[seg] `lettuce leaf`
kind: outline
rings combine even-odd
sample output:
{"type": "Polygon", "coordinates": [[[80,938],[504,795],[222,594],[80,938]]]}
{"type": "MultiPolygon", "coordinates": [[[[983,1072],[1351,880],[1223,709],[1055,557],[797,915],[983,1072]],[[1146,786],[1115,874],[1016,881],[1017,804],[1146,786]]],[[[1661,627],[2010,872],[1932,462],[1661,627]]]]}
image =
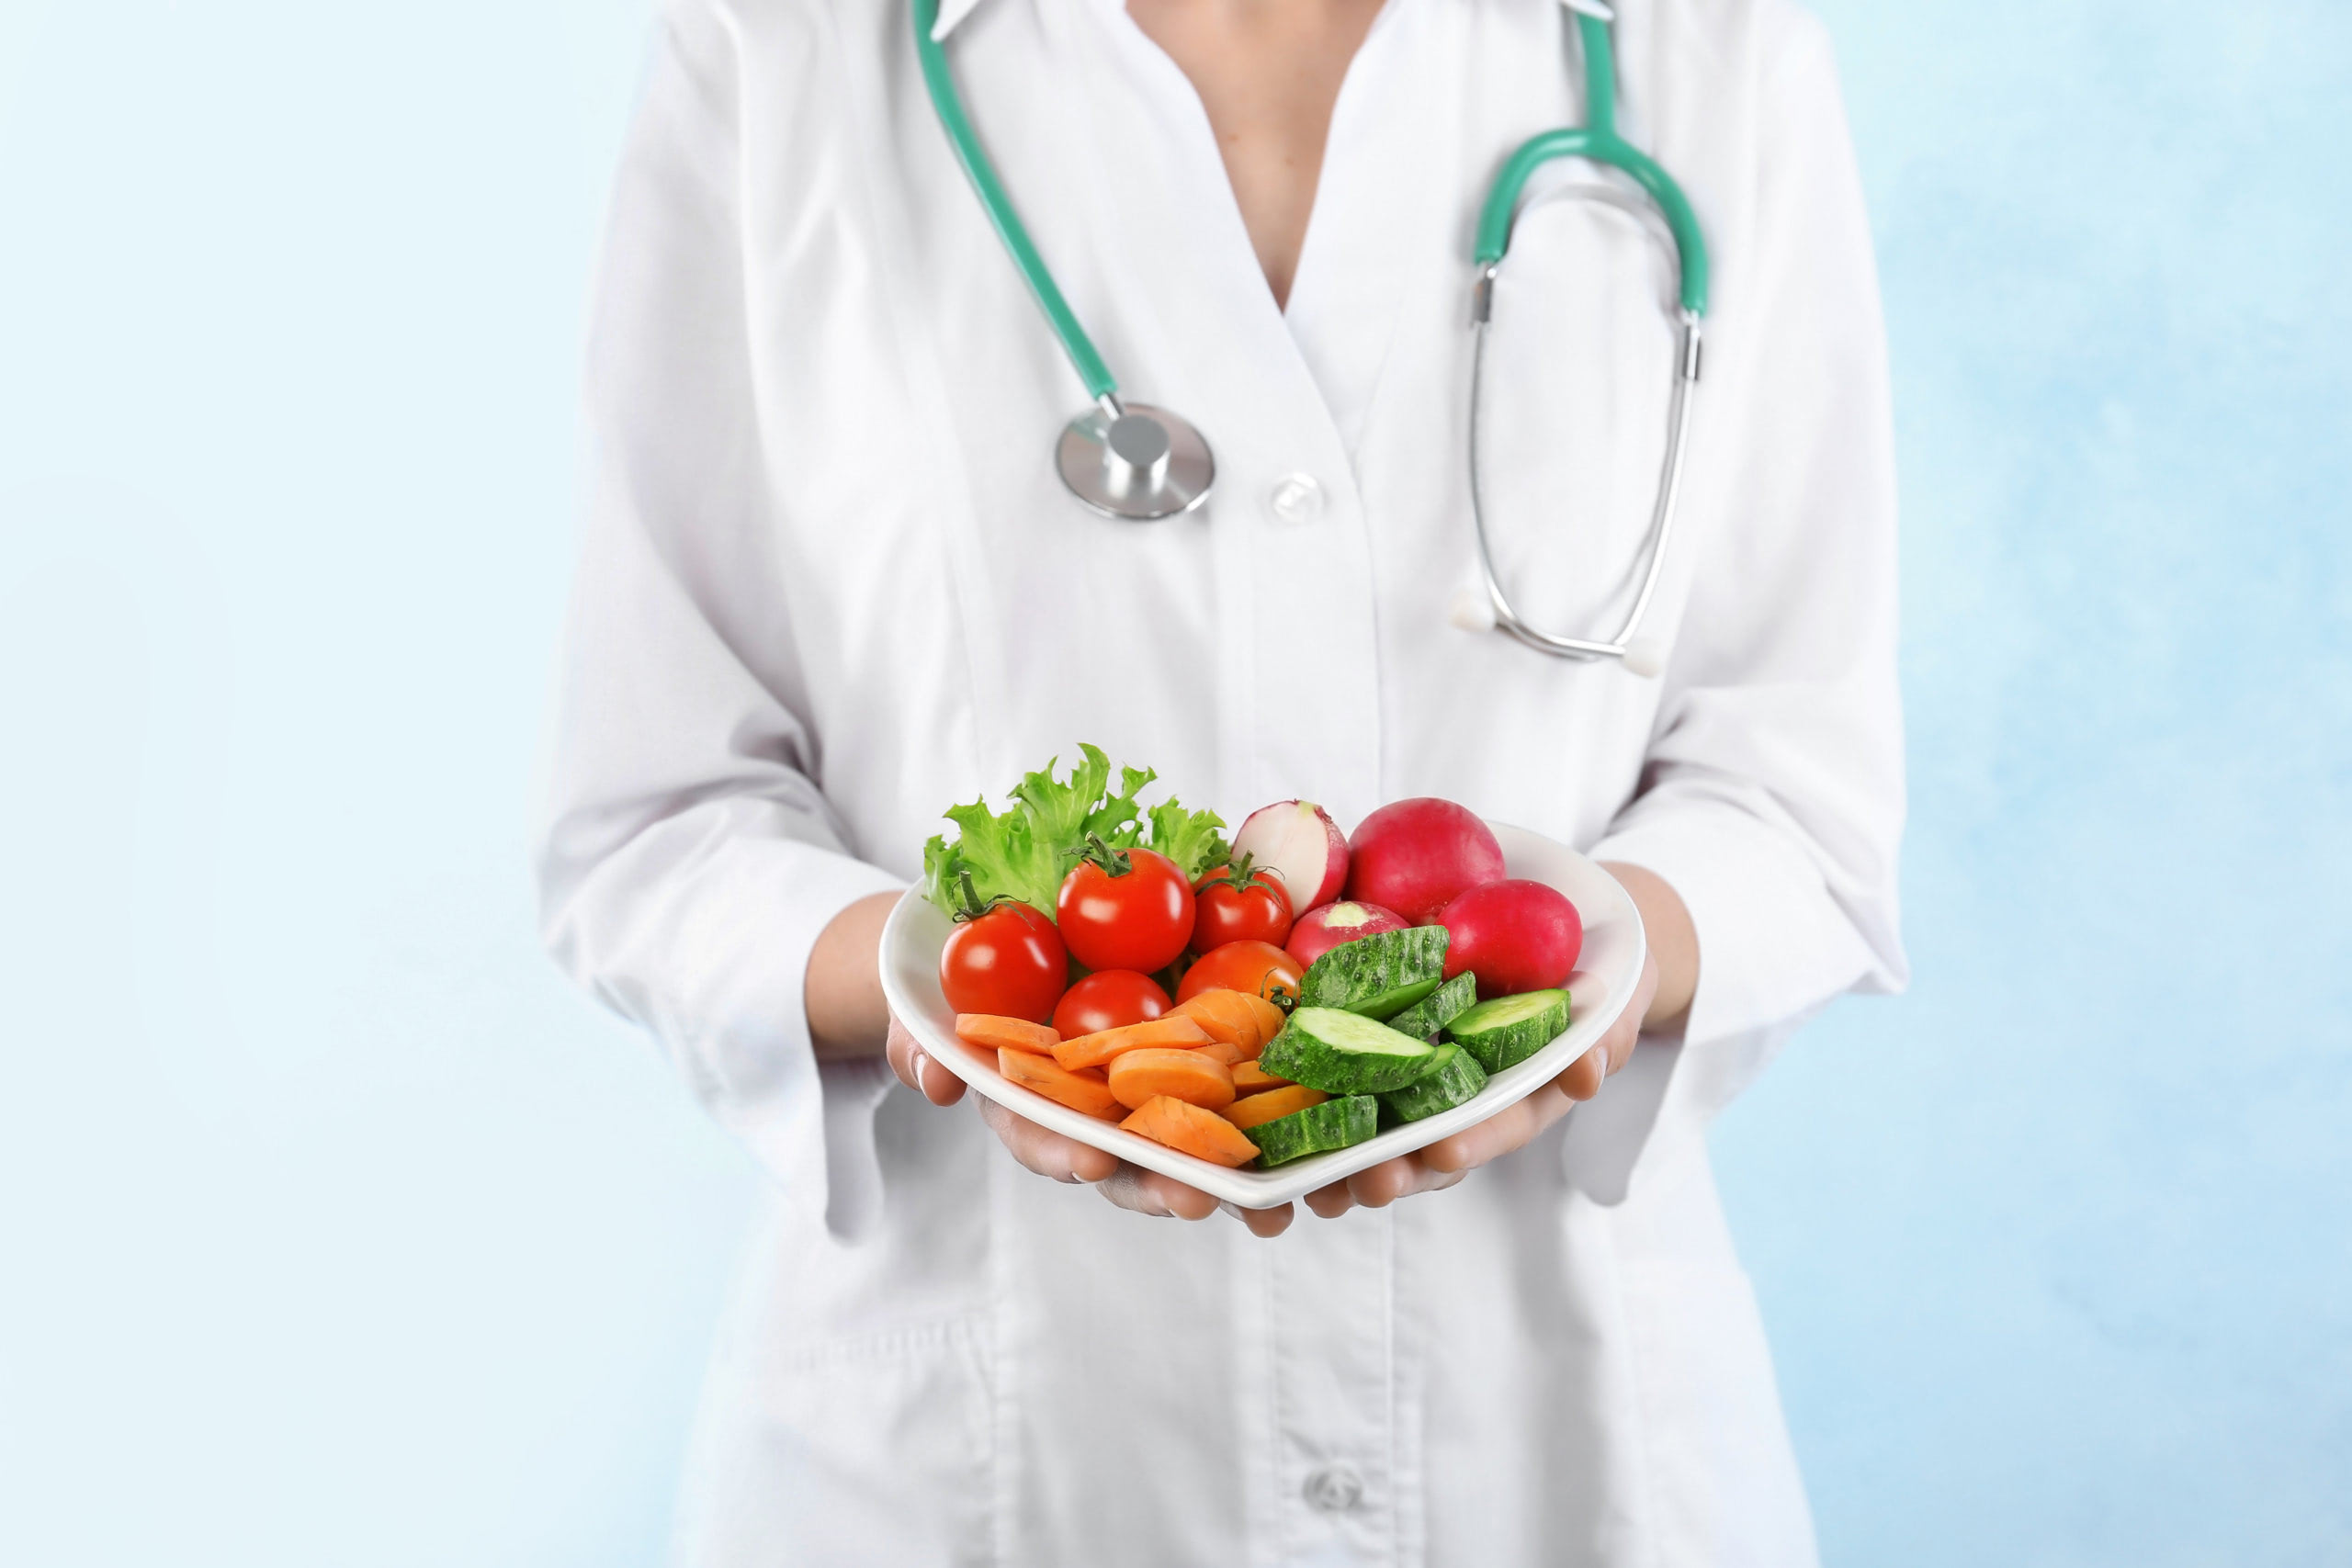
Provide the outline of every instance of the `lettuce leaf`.
{"type": "Polygon", "coordinates": [[[1211,811],[1190,811],[1172,800],[1149,808],[1150,836],[1148,847],[1175,862],[1189,880],[1196,882],[1208,870],[1229,862],[1231,846],[1221,837],[1222,819],[1211,811]]]}
{"type": "Polygon", "coordinates": [[[1055,777],[1057,758],[1020,780],[1004,812],[990,812],[984,799],[951,807],[944,814],[958,831],[956,842],[936,835],[924,847],[925,897],[952,916],[966,906],[961,879],[968,874],[979,903],[1008,897],[1053,916],[1062,879],[1091,835],[1116,848],[1148,847],[1169,856],[1193,879],[1230,855],[1219,830],[1224,824],[1214,813],[1188,811],[1172,800],[1144,808],[1136,797],[1158,775],[1149,769],[1121,768],[1114,792],[1109,758],[1097,747],[1084,743],[1067,780],[1055,777]]]}

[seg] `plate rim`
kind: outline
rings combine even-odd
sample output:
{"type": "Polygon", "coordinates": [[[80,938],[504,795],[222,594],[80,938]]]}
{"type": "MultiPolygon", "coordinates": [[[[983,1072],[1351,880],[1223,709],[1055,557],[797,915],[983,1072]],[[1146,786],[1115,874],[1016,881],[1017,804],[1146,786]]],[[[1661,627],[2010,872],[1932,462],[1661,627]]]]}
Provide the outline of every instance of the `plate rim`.
{"type": "Polygon", "coordinates": [[[894,954],[910,942],[908,932],[919,908],[929,908],[919,886],[910,886],[891,910],[882,934],[877,965],[889,1010],[929,1055],[979,1094],[1057,1132],[1191,1185],[1240,1208],[1268,1209],[1487,1120],[1524,1098],[1567,1066],[1619,1017],[1630,999],[1646,953],[1646,935],[1637,908],[1621,885],[1589,856],[1541,833],[1507,823],[1487,821],[1505,849],[1506,871],[1514,876],[1512,843],[1516,840],[1592,870],[1606,885],[1611,909],[1596,919],[1578,903],[1587,930],[1623,925],[1633,947],[1621,963],[1624,980],[1610,982],[1608,997],[1596,1011],[1572,1020],[1569,1030],[1525,1061],[1491,1077],[1488,1088],[1470,1101],[1432,1117],[1385,1130],[1372,1140],[1263,1171],[1218,1167],[1068,1108],[1004,1078],[992,1064],[949,1032],[943,1037],[925,1013],[925,1000],[902,987],[894,954]]]}

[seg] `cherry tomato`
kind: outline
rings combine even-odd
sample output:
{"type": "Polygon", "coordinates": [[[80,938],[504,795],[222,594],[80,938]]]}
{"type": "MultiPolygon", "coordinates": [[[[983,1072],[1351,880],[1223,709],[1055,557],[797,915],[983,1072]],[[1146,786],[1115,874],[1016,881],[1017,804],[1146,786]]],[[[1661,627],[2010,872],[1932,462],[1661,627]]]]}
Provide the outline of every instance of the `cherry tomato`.
{"type": "Polygon", "coordinates": [[[1110,849],[1099,837],[1092,840],[1082,859],[1063,882],[1057,902],[1057,919],[1064,942],[1080,964],[1091,970],[1133,970],[1148,974],[1169,965],[1184,951],[1193,930],[1195,897],[1191,886],[1174,862],[1148,849],[1110,849]]]}
{"type": "Polygon", "coordinates": [[[1092,973],[1070,986],[1052,1010],[1051,1024],[1064,1039],[1148,1021],[1164,1015],[1172,1005],[1166,992],[1150,976],[1134,971],[1112,969],[1092,973]]]}
{"type": "Polygon", "coordinates": [[[943,991],[951,1009],[1046,1022],[1063,994],[1069,972],[1065,946],[1052,920],[1028,905],[1007,899],[981,907],[967,884],[967,907],[942,950],[939,973],[943,991]]]}
{"type": "Polygon", "coordinates": [[[1205,952],[1233,942],[1256,941],[1281,947],[1291,930],[1293,917],[1285,885],[1270,871],[1254,869],[1247,854],[1238,862],[1212,872],[1196,886],[1196,911],[1192,945],[1205,952]]]}
{"type": "Polygon", "coordinates": [[[1246,940],[1221,944],[1203,955],[1185,973],[1178,987],[1178,1000],[1184,1001],[1207,989],[1228,988],[1272,999],[1277,990],[1286,991],[1295,999],[1299,993],[1304,967],[1284,950],[1267,942],[1246,940]]]}

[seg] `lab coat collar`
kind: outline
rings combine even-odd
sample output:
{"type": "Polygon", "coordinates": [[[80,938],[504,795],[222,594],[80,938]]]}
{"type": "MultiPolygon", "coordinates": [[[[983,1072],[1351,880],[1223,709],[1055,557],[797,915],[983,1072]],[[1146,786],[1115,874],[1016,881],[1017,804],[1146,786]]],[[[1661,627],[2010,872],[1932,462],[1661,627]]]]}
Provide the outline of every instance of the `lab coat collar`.
{"type": "Polygon", "coordinates": [[[933,40],[943,40],[980,4],[982,0],[942,0],[932,33],[933,40]]]}
{"type": "MultiPolygon", "coordinates": [[[[983,0],[942,0],[932,34],[934,40],[944,40],[953,30],[981,4],[983,0]]],[[[1589,13],[1605,21],[1614,21],[1614,9],[1603,0],[1560,0],[1570,10],[1589,13]]]]}

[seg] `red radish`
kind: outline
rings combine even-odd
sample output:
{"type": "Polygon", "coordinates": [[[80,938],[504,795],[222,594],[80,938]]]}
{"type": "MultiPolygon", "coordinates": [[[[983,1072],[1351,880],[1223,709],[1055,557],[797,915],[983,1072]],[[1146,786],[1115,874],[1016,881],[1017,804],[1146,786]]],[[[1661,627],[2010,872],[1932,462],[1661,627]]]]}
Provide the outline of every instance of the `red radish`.
{"type": "Polygon", "coordinates": [[[1579,914],[1570,900],[1548,885],[1526,879],[1506,879],[1470,888],[1447,904],[1438,918],[1450,932],[1444,973],[1448,979],[1466,970],[1476,973],[1481,998],[1554,987],[1564,984],[1580,954],[1583,929],[1579,914]]]}
{"type": "Polygon", "coordinates": [[[1321,807],[1310,802],[1291,799],[1253,811],[1235,834],[1232,845],[1234,858],[1250,857],[1258,867],[1272,872],[1283,883],[1295,919],[1339,897],[1349,874],[1350,842],[1321,807]]]}
{"type": "Polygon", "coordinates": [[[1362,902],[1332,902],[1309,910],[1294,923],[1285,949],[1301,965],[1309,965],[1325,952],[1342,943],[1376,933],[1405,929],[1411,923],[1388,908],[1362,902]]]}
{"type": "Polygon", "coordinates": [[[1491,830],[1469,809],[1442,798],[1421,797],[1396,802],[1375,810],[1360,824],[1351,840],[1347,897],[1395,909],[1410,924],[1431,924],[1450,901],[1467,889],[1504,878],[1504,856],[1491,830]]]}

